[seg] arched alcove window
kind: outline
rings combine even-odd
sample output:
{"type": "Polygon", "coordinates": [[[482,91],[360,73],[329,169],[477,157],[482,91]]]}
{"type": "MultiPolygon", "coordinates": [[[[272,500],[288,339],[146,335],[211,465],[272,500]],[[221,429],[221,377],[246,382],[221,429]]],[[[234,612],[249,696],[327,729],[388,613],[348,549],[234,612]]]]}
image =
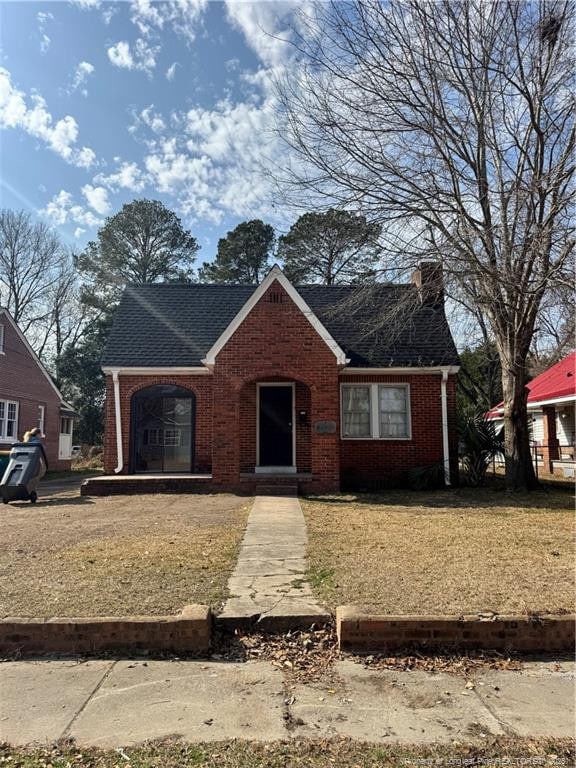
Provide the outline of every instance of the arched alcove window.
{"type": "Polygon", "coordinates": [[[154,385],[137,391],[131,398],[131,463],[133,472],[166,473],[191,472],[194,464],[195,420],[196,398],[192,391],[183,387],[172,385],[154,385]]]}

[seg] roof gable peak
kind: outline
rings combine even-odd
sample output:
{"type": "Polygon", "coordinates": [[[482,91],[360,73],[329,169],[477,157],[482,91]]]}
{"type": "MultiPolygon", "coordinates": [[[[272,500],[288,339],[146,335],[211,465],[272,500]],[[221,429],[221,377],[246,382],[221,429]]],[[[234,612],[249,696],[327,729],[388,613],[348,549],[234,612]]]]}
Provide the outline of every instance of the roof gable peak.
{"type": "Polygon", "coordinates": [[[338,365],[346,365],[348,361],[344,352],[305,301],[297,290],[286,276],[278,264],[274,264],[267,274],[224,331],[210,349],[202,362],[209,367],[214,366],[218,354],[273,283],[278,282],[285,291],[289,297],[305,316],[315,330],[335,355],[338,365]]]}

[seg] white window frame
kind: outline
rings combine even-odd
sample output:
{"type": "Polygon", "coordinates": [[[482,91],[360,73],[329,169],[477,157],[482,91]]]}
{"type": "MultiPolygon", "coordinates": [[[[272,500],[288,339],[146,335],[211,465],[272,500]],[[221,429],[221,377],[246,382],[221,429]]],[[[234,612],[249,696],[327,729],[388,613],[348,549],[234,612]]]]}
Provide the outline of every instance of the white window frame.
{"type": "Polygon", "coordinates": [[[167,428],[165,427],[163,431],[163,443],[164,447],[182,447],[182,430],[177,427],[171,427],[167,428]]]}
{"type": "Polygon", "coordinates": [[[374,398],[371,383],[353,382],[355,383],[345,384],[341,384],[341,402],[340,406],[341,414],[341,433],[342,439],[351,440],[373,440],[378,433],[378,425],[375,421],[374,416],[374,398]],[[346,435],[345,430],[344,397],[344,389],[359,388],[368,389],[369,407],[369,426],[370,434],[366,436],[346,435]]]}
{"type": "Polygon", "coordinates": [[[40,404],[38,406],[38,427],[41,431],[41,435],[45,435],[45,411],[46,409],[44,405],[40,404]]]}
{"type": "Polygon", "coordinates": [[[61,416],[60,419],[60,430],[59,435],[69,435],[73,434],[73,426],[71,417],[61,416]]]}
{"type": "Polygon", "coordinates": [[[412,440],[411,395],[410,384],[401,382],[396,383],[392,382],[351,382],[341,383],[340,388],[340,407],[341,429],[341,440],[378,441],[394,442],[399,441],[404,442],[412,440]],[[408,434],[404,437],[386,437],[380,436],[380,413],[379,390],[380,387],[401,388],[406,389],[407,419],[408,434]],[[344,434],[344,397],[343,392],[345,387],[368,387],[370,392],[371,435],[363,437],[349,436],[344,434]]]}
{"type": "Polygon", "coordinates": [[[19,406],[19,401],[5,400],[3,398],[0,402],[4,405],[4,414],[2,419],[0,422],[0,442],[6,443],[9,442],[16,442],[18,439],[19,406]],[[8,410],[10,405],[15,405],[14,431],[14,435],[8,436],[6,433],[8,418],[8,410]]]}

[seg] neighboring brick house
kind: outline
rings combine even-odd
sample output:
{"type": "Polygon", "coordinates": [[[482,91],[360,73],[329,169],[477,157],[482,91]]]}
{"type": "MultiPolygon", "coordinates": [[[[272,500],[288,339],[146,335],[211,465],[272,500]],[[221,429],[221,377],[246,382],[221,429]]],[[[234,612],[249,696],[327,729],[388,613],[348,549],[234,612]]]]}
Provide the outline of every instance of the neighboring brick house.
{"type": "Polygon", "coordinates": [[[379,487],[406,482],[410,470],[440,465],[448,485],[456,474],[455,390],[458,356],[444,313],[441,270],[438,264],[424,263],[408,285],[336,286],[294,287],[278,267],[273,268],[259,286],[170,284],[131,286],[124,292],[102,362],[106,376],[105,471],[119,474],[210,475],[212,488],[252,492],[258,483],[269,485],[291,479],[304,492],[329,492],[345,487],[379,487]]]}
{"type": "Polygon", "coordinates": [[[76,414],[65,401],[42,364],[7,310],[0,307],[0,450],[8,450],[11,444],[22,439],[24,432],[38,425],[45,436],[45,446],[50,470],[69,470],[71,463],[73,421],[76,414]]]}

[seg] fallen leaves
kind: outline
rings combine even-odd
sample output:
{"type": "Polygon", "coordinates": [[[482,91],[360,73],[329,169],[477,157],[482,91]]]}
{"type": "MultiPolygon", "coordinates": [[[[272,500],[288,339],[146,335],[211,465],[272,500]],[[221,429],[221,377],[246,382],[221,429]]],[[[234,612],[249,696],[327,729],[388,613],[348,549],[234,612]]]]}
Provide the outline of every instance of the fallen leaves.
{"type": "Polygon", "coordinates": [[[523,664],[519,658],[494,652],[464,652],[448,651],[432,655],[418,652],[391,655],[383,654],[362,655],[339,651],[334,626],[326,625],[308,630],[296,630],[280,633],[236,632],[233,637],[224,635],[218,639],[212,655],[213,659],[246,660],[266,660],[282,671],[289,682],[338,681],[334,666],[337,661],[350,660],[369,668],[405,671],[417,670],[434,673],[443,672],[459,675],[467,680],[465,688],[471,691],[475,684],[471,679],[476,671],[487,669],[521,671],[523,664]]]}
{"type": "Polygon", "coordinates": [[[333,664],[339,655],[334,627],[328,625],[323,627],[313,627],[309,631],[297,630],[279,634],[238,633],[237,637],[244,649],[248,659],[266,660],[283,671],[289,678],[303,682],[308,682],[323,679],[333,674],[333,664]]]}

